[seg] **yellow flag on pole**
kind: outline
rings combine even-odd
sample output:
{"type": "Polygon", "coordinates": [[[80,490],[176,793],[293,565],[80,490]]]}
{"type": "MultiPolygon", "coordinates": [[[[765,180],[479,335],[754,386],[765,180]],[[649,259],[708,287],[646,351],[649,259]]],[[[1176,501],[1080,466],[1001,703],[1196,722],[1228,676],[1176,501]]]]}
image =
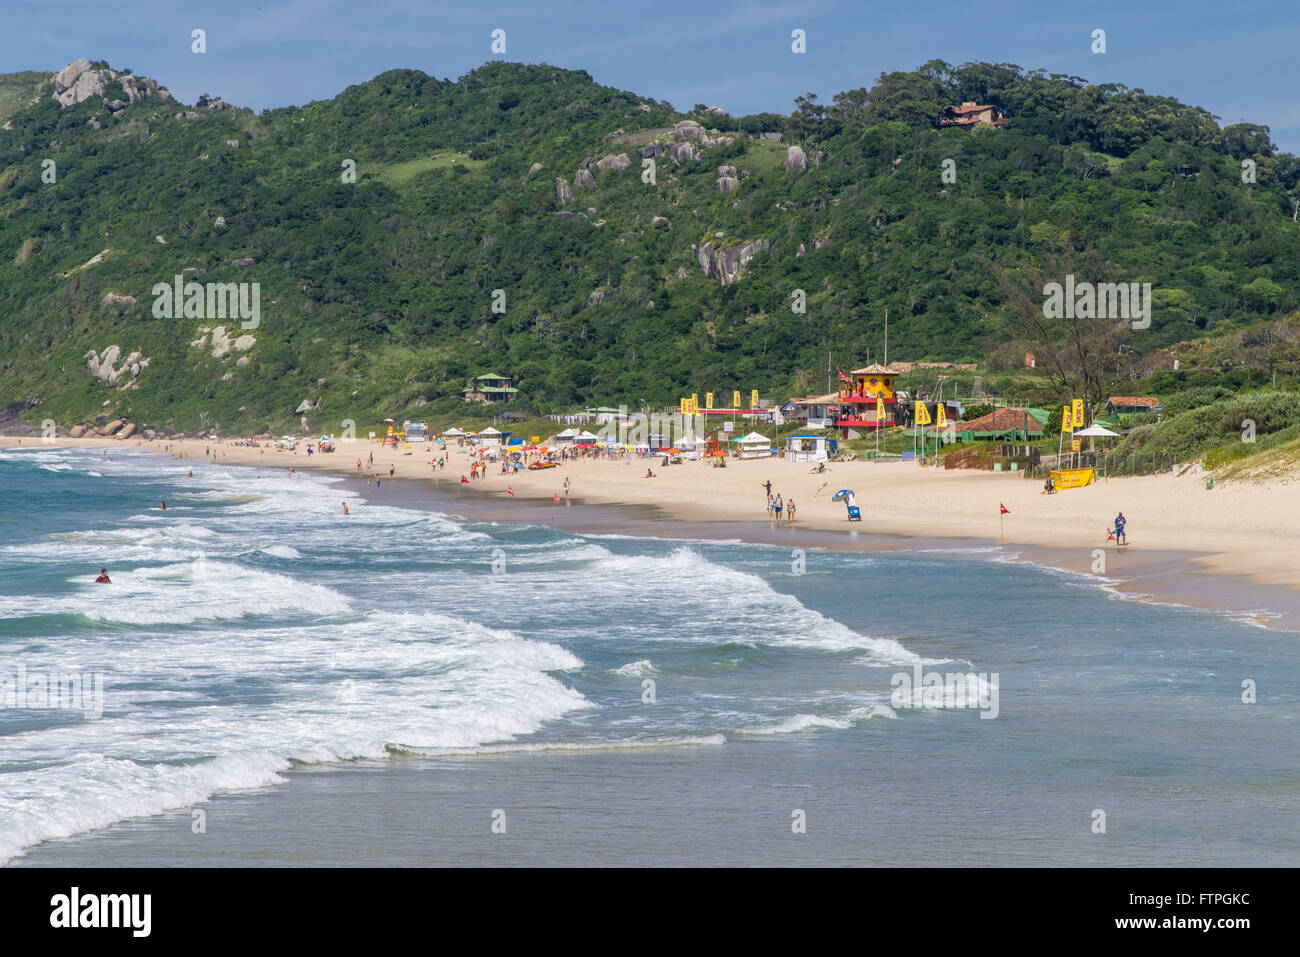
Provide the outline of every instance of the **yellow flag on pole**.
{"type": "Polygon", "coordinates": [[[1083,400],[1075,398],[1072,402],[1072,427],[1075,429],[1081,429],[1084,425],[1084,405],[1083,400]]]}
{"type": "Polygon", "coordinates": [[[1067,434],[1072,431],[1072,411],[1070,406],[1064,406],[1061,421],[1061,432],[1067,434]]]}
{"type": "Polygon", "coordinates": [[[920,401],[915,402],[915,420],[917,425],[923,426],[931,424],[931,420],[926,405],[920,401]]]}
{"type": "Polygon", "coordinates": [[[752,389],[750,397],[750,408],[757,409],[759,402],[759,395],[757,389],[752,389]]]}
{"type": "Polygon", "coordinates": [[[706,409],[711,410],[714,408],[714,392],[706,392],[706,409]]]}
{"type": "Polygon", "coordinates": [[[945,416],[945,409],[943,403],[939,402],[936,406],[936,428],[941,429],[946,428],[947,424],[945,416]]]}
{"type": "Polygon", "coordinates": [[[732,408],[737,409],[741,407],[741,395],[739,390],[733,390],[733,399],[732,408]]]}
{"type": "Polygon", "coordinates": [[[876,404],[876,418],[878,424],[884,421],[884,408],[882,399],[877,395],[876,404]]]}

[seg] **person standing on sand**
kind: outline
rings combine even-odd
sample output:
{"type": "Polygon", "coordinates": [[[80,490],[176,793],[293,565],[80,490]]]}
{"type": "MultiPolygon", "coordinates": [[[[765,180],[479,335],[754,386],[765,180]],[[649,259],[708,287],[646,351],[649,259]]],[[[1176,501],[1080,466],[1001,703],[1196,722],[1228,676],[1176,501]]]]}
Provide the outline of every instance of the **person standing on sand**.
{"type": "Polygon", "coordinates": [[[390,471],[389,469],[390,478],[394,477],[395,471],[395,465],[390,465],[390,471]]]}
{"type": "Polygon", "coordinates": [[[1126,535],[1125,531],[1126,523],[1126,519],[1120,511],[1114,521],[1114,533],[1116,538],[1117,544],[1122,545],[1126,544],[1126,535]]]}
{"type": "Polygon", "coordinates": [[[569,497],[571,484],[570,479],[566,477],[563,488],[566,499],[569,497]]]}
{"type": "Polygon", "coordinates": [[[788,523],[794,523],[796,507],[795,501],[792,497],[786,504],[786,514],[788,523]]]}
{"type": "Polygon", "coordinates": [[[775,514],[775,518],[778,523],[781,519],[783,508],[782,498],[778,492],[773,499],[773,510],[775,514]]]}
{"type": "Polygon", "coordinates": [[[765,489],[765,493],[770,503],[772,495],[772,484],[770,480],[768,480],[761,486],[765,489]]]}

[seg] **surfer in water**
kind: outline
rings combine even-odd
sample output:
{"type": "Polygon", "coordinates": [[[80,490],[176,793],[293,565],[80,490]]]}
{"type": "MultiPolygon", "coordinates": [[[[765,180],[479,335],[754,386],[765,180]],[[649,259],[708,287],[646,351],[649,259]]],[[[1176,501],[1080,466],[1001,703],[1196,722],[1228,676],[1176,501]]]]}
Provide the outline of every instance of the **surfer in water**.
{"type": "Polygon", "coordinates": [[[95,583],[103,583],[110,584],[112,583],[107,573],[106,568],[102,568],[99,576],[95,579],[95,583]]]}

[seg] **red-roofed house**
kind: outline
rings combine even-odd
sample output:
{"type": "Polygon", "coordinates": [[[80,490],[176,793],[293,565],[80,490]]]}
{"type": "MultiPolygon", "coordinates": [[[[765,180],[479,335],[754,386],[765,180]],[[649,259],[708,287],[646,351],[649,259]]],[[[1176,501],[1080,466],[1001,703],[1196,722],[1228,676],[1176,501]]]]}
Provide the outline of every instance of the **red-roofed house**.
{"type": "Polygon", "coordinates": [[[951,126],[970,127],[980,123],[987,123],[993,125],[1001,125],[1005,122],[999,110],[991,105],[979,105],[973,102],[967,101],[956,107],[949,107],[945,109],[941,124],[945,126],[951,126]]]}
{"type": "Polygon", "coordinates": [[[972,433],[969,437],[975,440],[995,440],[1001,438],[1027,441],[1042,437],[1043,428],[1028,410],[1019,408],[998,408],[987,414],[968,421],[955,422],[954,428],[960,437],[964,433],[972,433]]]}
{"type": "Polygon", "coordinates": [[[1113,396],[1108,399],[1107,406],[1109,415],[1140,413],[1148,413],[1160,411],[1162,407],[1156,397],[1113,396]]]}

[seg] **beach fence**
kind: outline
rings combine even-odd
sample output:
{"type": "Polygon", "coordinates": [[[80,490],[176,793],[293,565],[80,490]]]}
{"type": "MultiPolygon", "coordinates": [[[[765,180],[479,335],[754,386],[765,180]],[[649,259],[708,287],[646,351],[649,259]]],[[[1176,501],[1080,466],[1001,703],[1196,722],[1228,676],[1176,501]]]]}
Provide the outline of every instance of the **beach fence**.
{"type": "Polygon", "coordinates": [[[1172,472],[1179,462],[1176,456],[1164,453],[1140,451],[1123,455],[1104,452],[1080,452],[1065,452],[1058,456],[1043,456],[1039,464],[1025,470],[1025,478],[1045,479],[1051,471],[1085,468],[1096,468],[1102,478],[1112,476],[1121,477],[1158,474],[1172,472]]]}

